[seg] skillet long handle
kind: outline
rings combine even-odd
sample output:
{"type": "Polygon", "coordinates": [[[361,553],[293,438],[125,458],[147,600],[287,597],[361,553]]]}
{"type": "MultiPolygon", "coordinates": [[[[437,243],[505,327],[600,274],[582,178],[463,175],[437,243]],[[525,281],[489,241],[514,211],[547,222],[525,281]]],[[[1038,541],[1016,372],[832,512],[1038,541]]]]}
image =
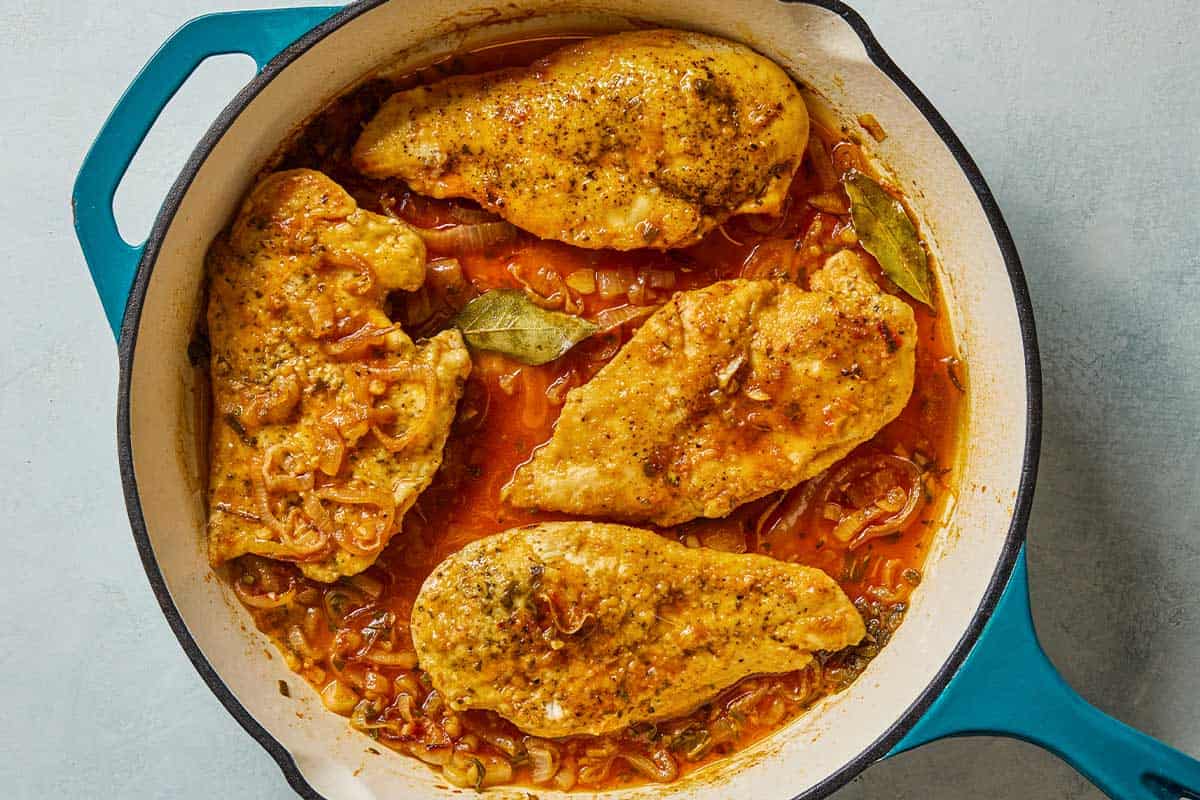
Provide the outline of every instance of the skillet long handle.
{"type": "Polygon", "coordinates": [[[113,197],[134,155],[165,106],[201,62],[212,56],[240,52],[253,57],[260,71],[288,45],[339,9],[335,6],[269,10],[221,13],[203,16],[186,23],[163,44],[134,79],[109,116],[82,163],[73,189],[72,205],[77,235],[112,332],[119,338],[122,319],[134,277],[145,244],[129,245],[119,235],[113,213],[113,197]]]}
{"type": "Polygon", "coordinates": [[[1021,553],[1006,591],[971,654],[941,696],[889,755],[908,750],[925,743],[950,736],[1000,735],[1023,739],[1057,754],[1115,800],[1171,800],[1200,797],[1200,762],[1106,715],[1082,699],[1058,674],[1039,644],[1030,613],[1025,552],[1021,553]]]}

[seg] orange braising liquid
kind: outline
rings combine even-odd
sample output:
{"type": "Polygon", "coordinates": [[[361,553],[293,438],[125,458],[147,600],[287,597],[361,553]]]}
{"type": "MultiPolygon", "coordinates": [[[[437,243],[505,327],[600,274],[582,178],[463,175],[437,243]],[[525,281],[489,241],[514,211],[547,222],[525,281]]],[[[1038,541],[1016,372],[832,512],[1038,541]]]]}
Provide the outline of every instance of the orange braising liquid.
{"type": "MultiPolygon", "coordinates": [[[[531,783],[533,765],[520,731],[490,712],[466,712],[451,720],[417,667],[356,660],[354,645],[383,626],[399,647],[409,646],[407,624],[414,599],[425,577],[441,560],[475,539],[519,525],[567,516],[511,509],[500,501],[500,489],[539,444],[549,439],[566,391],[587,382],[637,329],[638,318],[583,343],[562,358],[542,367],[525,366],[497,354],[477,353],[439,474],[404,520],[403,527],[365,576],[328,587],[303,580],[292,566],[245,558],[232,569],[233,580],[250,572],[299,587],[295,601],[280,609],[251,609],[260,628],[273,636],[295,669],[320,690],[336,677],[362,698],[351,722],[383,744],[439,765],[454,748],[478,758],[487,775],[478,782],[531,783]]],[[[824,694],[842,689],[858,675],[902,620],[909,593],[918,582],[930,539],[953,485],[957,443],[965,396],[944,307],[931,309],[910,300],[919,326],[915,390],[904,412],[854,454],[895,453],[921,466],[924,500],[920,512],[900,533],[869,541],[853,552],[830,533],[834,523],[818,511],[806,525],[772,527],[790,501],[777,495],[751,503],[722,520],[695,521],[660,532],[690,545],[753,552],[820,567],[840,582],[868,619],[869,641],[792,674],[749,678],[686,718],[599,738],[581,737],[554,743],[567,776],[547,785],[593,789],[676,777],[755,741],[791,720],[824,694]],[[669,753],[675,769],[648,770],[634,755],[669,753]]],[[[572,311],[591,317],[605,309],[662,304],[672,293],[739,276],[786,275],[801,282],[835,250],[856,246],[847,214],[819,210],[808,202],[824,188],[810,157],[795,177],[782,219],[735,218],[700,244],[680,251],[588,251],[525,235],[484,254],[458,256],[463,274],[478,292],[498,287],[554,287],[576,272],[598,283],[593,293],[571,293],[572,311]]],[[[557,37],[507,44],[455,57],[400,79],[371,81],[337,101],[306,126],[280,157],[280,168],[309,167],[324,171],[347,188],[362,206],[427,228],[449,223],[451,204],[414,195],[402,182],[366,180],[349,166],[348,152],[361,125],[392,91],[449,75],[527,63],[577,37],[557,37]]],[[[410,319],[416,302],[435,311],[415,324],[414,336],[433,331],[453,312],[435,292],[393,298],[397,320],[410,319]]],[[[857,146],[837,131],[813,129],[836,167],[858,163],[857,146]]]]}

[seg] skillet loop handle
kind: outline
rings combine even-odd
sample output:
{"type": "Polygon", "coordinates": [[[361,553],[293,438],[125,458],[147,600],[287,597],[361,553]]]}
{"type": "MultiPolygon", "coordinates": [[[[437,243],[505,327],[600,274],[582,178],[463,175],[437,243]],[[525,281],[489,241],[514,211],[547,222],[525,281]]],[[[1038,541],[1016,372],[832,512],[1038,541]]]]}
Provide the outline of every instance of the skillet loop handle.
{"type": "Polygon", "coordinates": [[[1006,590],[973,651],[940,697],[889,755],[897,754],[925,743],[950,736],[995,735],[1014,737],[1040,746],[1061,757],[1114,800],[1157,800],[1200,799],[1200,762],[1104,714],[1081,698],[1058,674],[1039,644],[1030,612],[1025,554],[1022,550],[1006,590]]]}
{"type": "Polygon", "coordinates": [[[109,116],[81,165],[73,190],[72,203],[76,232],[110,327],[118,340],[131,285],[146,243],[129,244],[119,235],[113,212],[113,198],[129,164],[164,107],[193,72],[207,57],[240,52],[253,57],[260,71],[285,47],[338,9],[331,6],[213,14],[193,19],[178,30],[163,44],[134,79],[109,116]]]}

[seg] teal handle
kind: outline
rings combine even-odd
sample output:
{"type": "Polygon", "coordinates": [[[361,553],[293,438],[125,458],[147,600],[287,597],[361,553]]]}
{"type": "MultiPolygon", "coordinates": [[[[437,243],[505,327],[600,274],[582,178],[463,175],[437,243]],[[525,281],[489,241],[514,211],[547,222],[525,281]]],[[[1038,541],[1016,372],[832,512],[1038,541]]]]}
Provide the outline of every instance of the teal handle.
{"type": "Polygon", "coordinates": [[[952,736],[997,735],[1017,738],[1040,746],[1058,755],[1115,800],[1176,800],[1181,797],[1200,798],[1200,762],[1104,714],[1083,700],[1059,675],[1038,643],[1030,610],[1025,554],[1022,550],[1004,594],[974,648],[949,685],[911,731],[888,754],[894,755],[932,741],[952,736]]]}
{"type": "Polygon", "coordinates": [[[72,202],[76,233],[112,331],[119,340],[121,323],[136,270],[146,244],[129,245],[119,234],[113,212],[113,198],[129,164],[162,110],[200,63],[211,56],[242,52],[254,59],[260,71],[289,44],[338,10],[337,6],[221,13],[199,17],[185,24],[164,43],[134,79],[109,116],[82,163],[73,189],[72,202]]]}

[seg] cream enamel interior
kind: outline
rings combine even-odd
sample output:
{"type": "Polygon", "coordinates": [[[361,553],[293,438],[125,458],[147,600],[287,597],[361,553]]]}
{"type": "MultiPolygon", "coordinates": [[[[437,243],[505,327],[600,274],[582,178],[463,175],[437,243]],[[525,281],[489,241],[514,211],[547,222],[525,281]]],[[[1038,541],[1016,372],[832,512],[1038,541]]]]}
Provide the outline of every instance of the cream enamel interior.
{"type": "Polygon", "coordinates": [[[1010,526],[1022,467],[1027,421],[1025,366],[1017,312],[1002,254],[974,191],[946,146],[912,103],[867,57],[862,43],[846,21],[824,8],[764,0],[737,2],[710,0],[683,4],[661,0],[612,0],[601,13],[590,6],[526,0],[497,9],[467,0],[418,5],[393,0],[361,14],[319,42],[274,79],[240,114],[200,168],[163,239],[145,297],[132,364],[130,404],[133,465],[146,527],[172,598],[206,658],[248,711],[291,752],[307,781],[329,800],[438,796],[449,792],[433,772],[406,756],[368,754],[369,739],[350,730],[345,720],[324,711],[316,695],[278,659],[262,656],[269,644],[208,568],[204,550],[204,508],[195,442],[192,373],[185,351],[197,316],[204,251],[232,213],[256,172],[295,126],[363,74],[400,56],[402,64],[417,65],[433,56],[493,41],[556,31],[623,27],[631,19],[700,30],[746,42],[774,59],[828,100],[848,119],[870,110],[890,135],[873,149],[900,177],[936,248],[955,319],[958,343],[971,371],[970,419],[960,492],[952,519],[940,536],[908,618],[895,638],[852,688],[755,747],[679,783],[618,792],[627,797],[792,798],[843,766],[883,735],[927,687],[966,630],[992,577],[1010,526]],[[279,696],[279,679],[290,682],[292,699],[279,696]]]}

